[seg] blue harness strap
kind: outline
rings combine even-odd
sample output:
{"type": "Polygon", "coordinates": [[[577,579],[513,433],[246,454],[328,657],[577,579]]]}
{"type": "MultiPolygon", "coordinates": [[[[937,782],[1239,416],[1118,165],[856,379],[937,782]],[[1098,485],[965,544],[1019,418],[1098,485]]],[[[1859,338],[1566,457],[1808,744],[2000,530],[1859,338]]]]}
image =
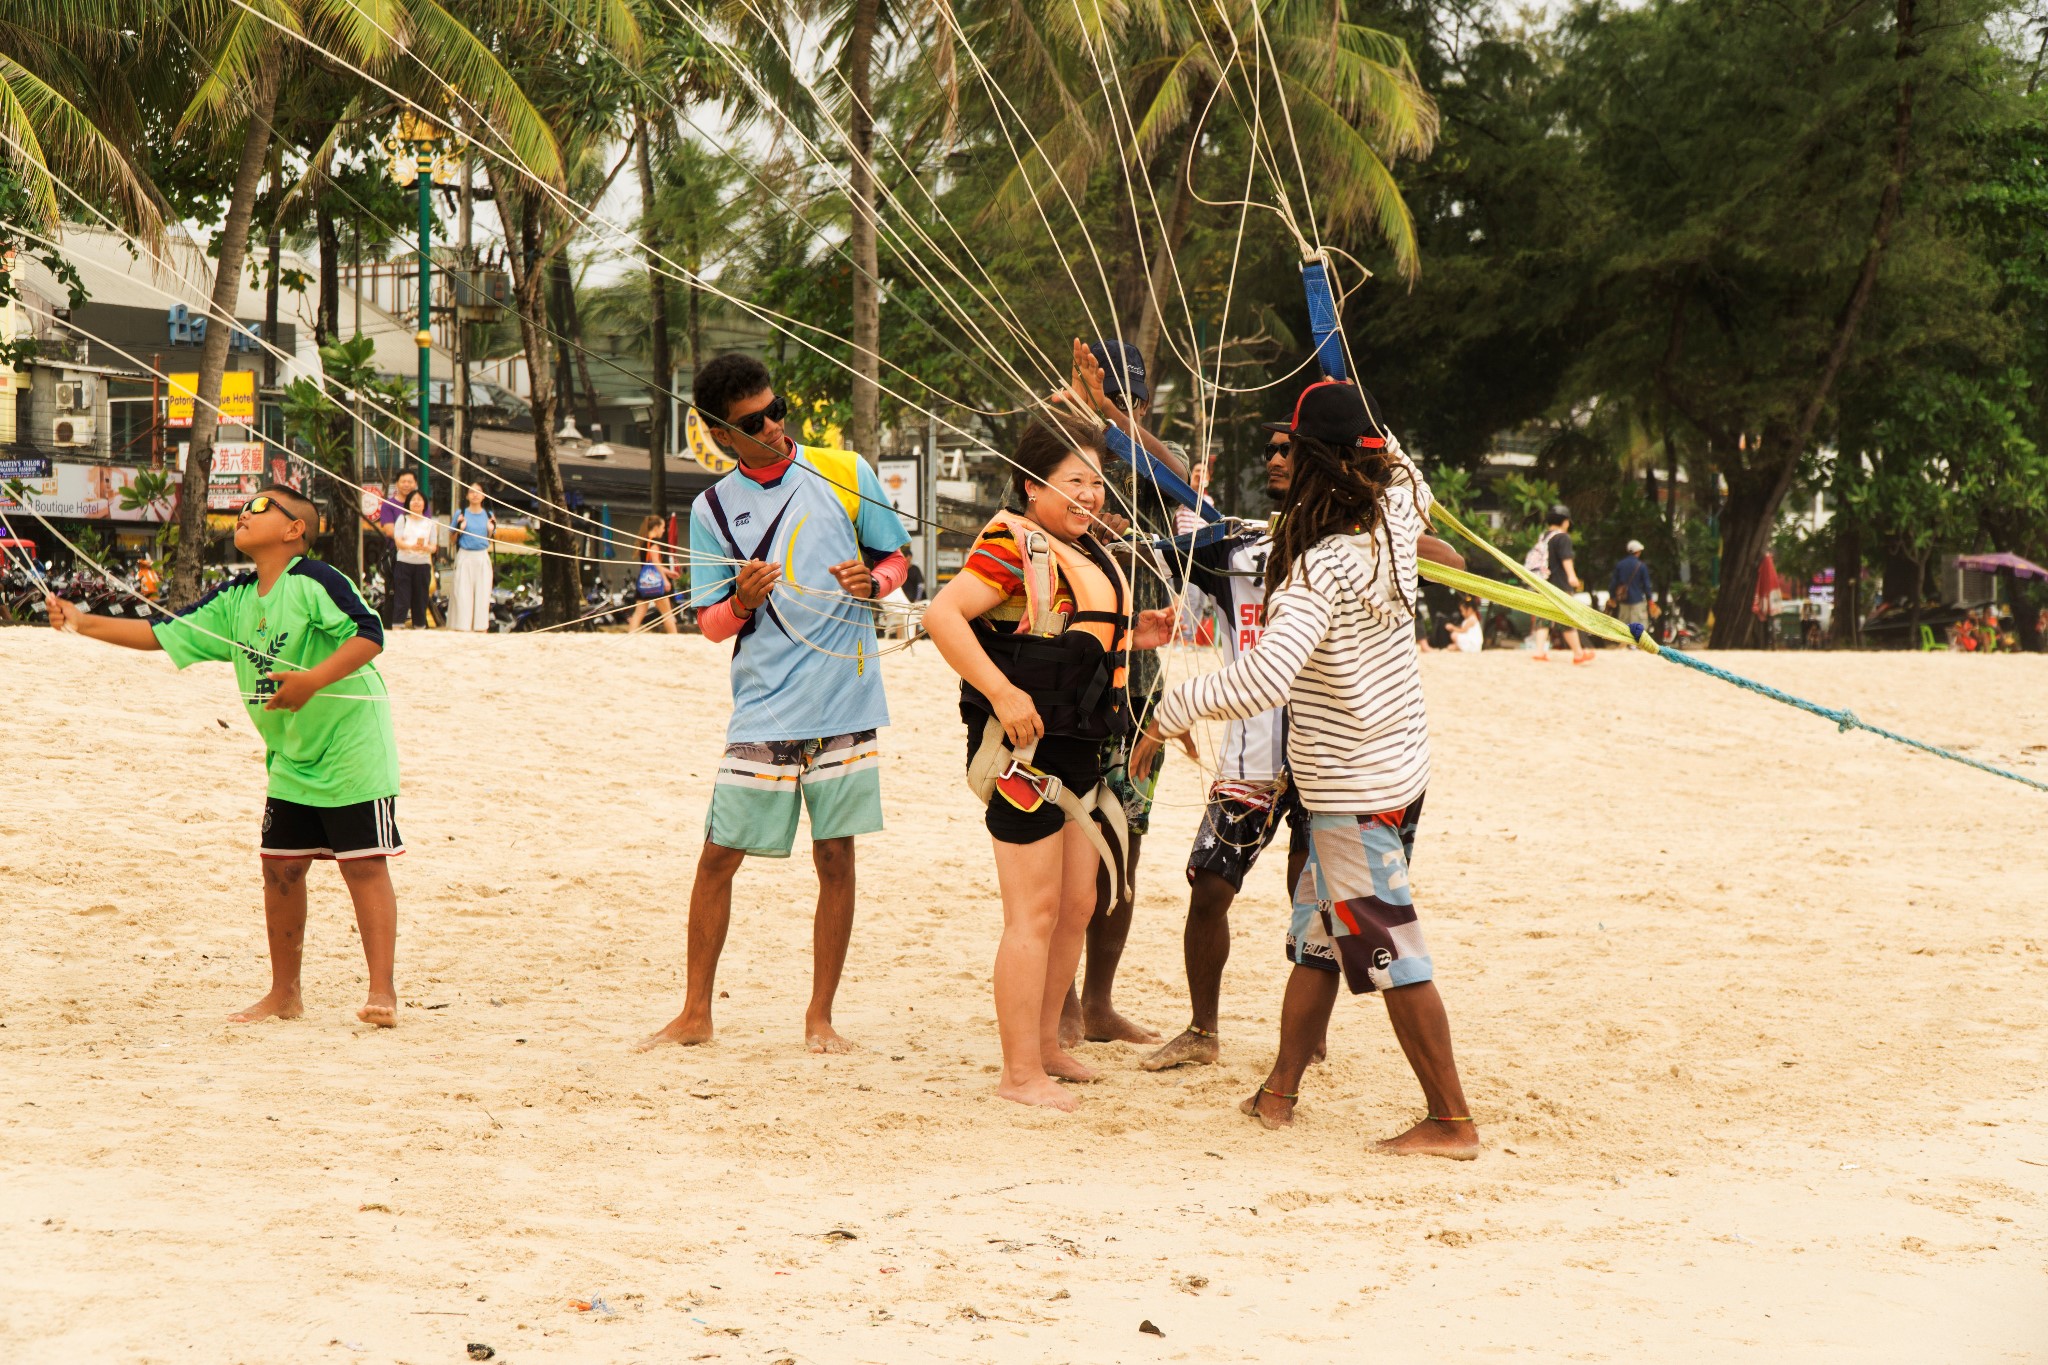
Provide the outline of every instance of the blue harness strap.
{"type": "Polygon", "coordinates": [[[1340,381],[1348,379],[1343,340],[1339,326],[1338,310],[1330,284],[1326,262],[1313,260],[1303,263],[1302,274],[1315,349],[1319,365],[1327,378],[1340,381]]]}
{"type": "Polygon", "coordinates": [[[1223,516],[1212,503],[1196,494],[1190,486],[1169,468],[1157,460],[1120,428],[1112,424],[1105,431],[1105,445],[1110,455],[1123,461],[1167,496],[1198,513],[1206,522],[1220,522],[1223,516]]]}

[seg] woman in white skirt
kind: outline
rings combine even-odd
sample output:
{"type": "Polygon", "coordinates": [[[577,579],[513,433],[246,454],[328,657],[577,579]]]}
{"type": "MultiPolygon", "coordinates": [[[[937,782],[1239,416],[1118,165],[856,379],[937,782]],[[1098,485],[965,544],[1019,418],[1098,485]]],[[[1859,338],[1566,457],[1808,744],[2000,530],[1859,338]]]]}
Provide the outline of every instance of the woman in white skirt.
{"type": "Polygon", "coordinates": [[[493,576],[490,548],[496,529],[495,517],[484,509],[485,491],[481,483],[472,483],[467,490],[467,507],[456,514],[451,525],[456,537],[454,578],[449,605],[449,625],[452,630],[484,632],[490,630],[493,576]]]}

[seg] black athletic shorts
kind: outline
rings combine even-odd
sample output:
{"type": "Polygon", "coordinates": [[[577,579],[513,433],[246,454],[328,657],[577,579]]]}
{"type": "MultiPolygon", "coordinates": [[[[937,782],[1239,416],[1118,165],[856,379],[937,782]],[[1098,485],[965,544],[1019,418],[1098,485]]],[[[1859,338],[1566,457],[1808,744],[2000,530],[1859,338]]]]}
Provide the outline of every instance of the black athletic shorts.
{"type": "MultiPolygon", "coordinates": [[[[1041,737],[1031,767],[1060,778],[1066,789],[1080,797],[1102,783],[1102,742],[1061,736],[1041,737]]],[[[1067,816],[1054,802],[1045,802],[1034,812],[1021,811],[999,793],[993,793],[985,813],[985,827],[1000,843],[1031,844],[1062,831],[1067,816]]],[[[980,747],[986,715],[963,707],[963,714],[969,717],[967,755],[969,764],[980,747]]]]}
{"type": "Polygon", "coordinates": [[[1290,785],[1270,809],[1264,809],[1212,792],[1188,860],[1187,875],[1191,884],[1197,871],[1209,871],[1225,879],[1235,891],[1241,891],[1243,881],[1263,851],[1270,845],[1283,821],[1289,830],[1289,855],[1307,852],[1307,816],[1296,790],[1290,785]]]}
{"type": "Polygon", "coordinates": [[[338,807],[316,807],[273,797],[267,798],[262,823],[261,856],[270,859],[305,858],[347,860],[400,855],[405,851],[395,820],[395,797],[386,797],[338,807]]]}

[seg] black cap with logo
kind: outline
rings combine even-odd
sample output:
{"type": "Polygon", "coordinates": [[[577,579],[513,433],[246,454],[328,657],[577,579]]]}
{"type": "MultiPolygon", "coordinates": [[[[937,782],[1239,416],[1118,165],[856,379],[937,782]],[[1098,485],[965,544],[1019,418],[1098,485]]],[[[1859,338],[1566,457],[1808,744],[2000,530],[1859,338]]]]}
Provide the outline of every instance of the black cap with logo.
{"type": "Polygon", "coordinates": [[[1341,448],[1354,446],[1375,450],[1385,448],[1386,440],[1380,412],[1370,393],[1349,381],[1324,380],[1306,387],[1298,398],[1291,421],[1262,423],[1266,430],[1304,436],[1341,448]]]}

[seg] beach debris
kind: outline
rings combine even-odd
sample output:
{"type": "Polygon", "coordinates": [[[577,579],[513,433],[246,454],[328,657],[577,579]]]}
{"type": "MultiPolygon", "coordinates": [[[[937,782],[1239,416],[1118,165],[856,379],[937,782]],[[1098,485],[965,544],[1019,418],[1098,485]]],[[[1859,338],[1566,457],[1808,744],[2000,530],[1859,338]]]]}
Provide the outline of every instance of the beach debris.
{"type": "Polygon", "coordinates": [[[1163,1338],[1165,1334],[1162,1329],[1156,1326],[1151,1320],[1142,1320],[1137,1329],[1141,1333],[1163,1338]]]}
{"type": "Polygon", "coordinates": [[[1176,1277],[1174,1281],[1176,1287],[1186,1293],[1195,1294],[1208,1286],[1210,1280],[1205,1276],[1194,1274],[1189,1274],[1176,1277]]]}
{"type": "Polygon", "coordinates": [[[382,1203],[364,1203],[359,1205],[359,1212],[376,1212],[389,1214],[395,1212],[390,1207],[382,1203]]]}
{"type": "Polygon", "coordinates": [[[857,1240],[857,1235],[852,1231],[842,1228],[834,1228],[820,1235],[826,1242],[837,1242],[857,1240]]]}
{"type": "Polygon", "coordinates": [[[954,1316],[969,1321],[987,1321],[987,1316],[971,1305],[962,1305],[956,1308],[954,1316]]]}
{"type": "Polygon", "coordinates": [[[476,1342],[469,1342],[466,1347],[469,1358],[475,1361],[484,1361],[492,1359],[496,1354],[495,1349],[486,1343],[476,1342]]]}
{"type": "Polygon", "coordinates": [[[616,1316],[616,1312],[606,1302],[602,1297],[593,1296],[589,1299],[571,1299],[568,1305],[574,1311],[595,1313],[601,1316],[616,1316]]]}

